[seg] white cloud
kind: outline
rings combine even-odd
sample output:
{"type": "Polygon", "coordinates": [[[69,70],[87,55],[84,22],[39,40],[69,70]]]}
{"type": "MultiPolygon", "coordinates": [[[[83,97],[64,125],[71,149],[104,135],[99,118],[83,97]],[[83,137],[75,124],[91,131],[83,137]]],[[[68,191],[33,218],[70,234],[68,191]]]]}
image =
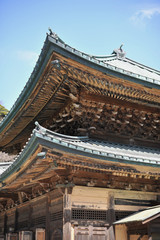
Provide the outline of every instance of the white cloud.
{"type": "Polygon", "coordinates": [[[15,52],[18,54],[16,54],[19,60],[26,61],[24,62],[29,62],[31,65],[36,62],[38,58],[38,54],[36,52],[23,50],[24,51],[19,51],[15,52]]]}
{"type": "Polygon", "coordinates": [[[140,24],[145,25],[146,21],[146,20],[150,20],[156,15],[160,15],[160,6],[159,8],[155,8],[145,9],[139,11],[134,14],[130,19],[134,24],[140,24]]]}

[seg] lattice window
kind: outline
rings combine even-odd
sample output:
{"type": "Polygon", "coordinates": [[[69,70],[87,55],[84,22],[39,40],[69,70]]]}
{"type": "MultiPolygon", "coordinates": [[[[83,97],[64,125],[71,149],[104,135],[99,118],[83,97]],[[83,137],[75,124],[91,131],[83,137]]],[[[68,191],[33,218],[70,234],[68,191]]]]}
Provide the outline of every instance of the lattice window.
{"type": "Polygon", "coordinates": [[[72,209],[72,219],[77,220],[99,220],[106,221],[107,219],[107,211],[103,210],[98,210],[82,209],[72,209]]]}
{"type": "Polygon", "coordinates": [[[41,216],[39,217],[33,218],[32,222],[34,226],[43,224],[44,226],[46,222],[46,216],[41,216]]]}
{"type": "Polygon", "coordinates": [[[53,213],[50,214],[50,220],[53,221],[62,220],[63,218],[63,212],[61,211],[53,213]]]}

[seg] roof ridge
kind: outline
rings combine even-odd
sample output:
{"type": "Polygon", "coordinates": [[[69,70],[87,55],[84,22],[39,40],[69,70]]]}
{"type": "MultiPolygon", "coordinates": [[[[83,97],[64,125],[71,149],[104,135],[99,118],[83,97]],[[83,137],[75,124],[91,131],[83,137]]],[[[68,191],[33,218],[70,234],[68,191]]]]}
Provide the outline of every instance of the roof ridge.
{"type": "Polygon", "coordinates": [[[142,64],[136,61],[126,57],[124,58],[119,58],[115,55],[117,54],[110,54],[112,55],[96,56],[92,55],[92,57],[96,59],[97,58],[101,61],[100,59],[105,59],[103,60],[109,62],[109,61],[113,60],[126,61],[126,60],[130,62],[130,63],[134,63],[135,65],[142,66],[144,69],[149,70],[152,72],[155,72],[160,75],[160,71],[145,65],[146,64],[142,64]],[[108,61],[107,60],[108,57],[108,61]]]}
{"type": "Polygon", "coordinates": [[[148,70],[148,69],[152,70],[153,73],[153,71],[160,75],[160,70],[157,70],[153,68],[147,66],[136,61],[126,57],[124,60],[126,59],[132,62],[144,67],[144,68],[148,70]]]}

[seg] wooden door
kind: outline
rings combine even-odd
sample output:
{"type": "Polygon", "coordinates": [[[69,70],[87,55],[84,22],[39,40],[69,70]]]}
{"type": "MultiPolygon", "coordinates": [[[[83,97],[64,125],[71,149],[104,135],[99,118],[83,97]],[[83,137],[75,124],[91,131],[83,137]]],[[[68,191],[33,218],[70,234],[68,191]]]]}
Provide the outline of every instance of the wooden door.
{"type": "Polygon", "coordinates": [[[106,227],[96,227],[90,226],[86,227],[79,226],[75,227],[74,228],[74,240],[108,240],[107,234],[108,236],[108,231],[106,227]]]}
{"type": "Polygon", "coordinates": [[[37,229],[36,230],[36,240],[45,240],[45,229],[39,228],[37,229]]]}

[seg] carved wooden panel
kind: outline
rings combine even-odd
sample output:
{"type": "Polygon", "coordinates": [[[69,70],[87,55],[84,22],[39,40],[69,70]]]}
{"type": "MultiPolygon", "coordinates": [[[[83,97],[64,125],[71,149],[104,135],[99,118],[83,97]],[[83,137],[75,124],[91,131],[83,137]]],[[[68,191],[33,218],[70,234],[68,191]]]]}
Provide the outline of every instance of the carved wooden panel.
{"type": "Polygon", "coordinates": [[[109,240],[108,235],[108,231],[106,227],[95,227],[91,226],[87,227],[77,226],[75,227],[74,228],[74,236],[75,240],[109,240]]]}
{"type": "Polygon", "coordinates": [[[49,119],[44,125],[48,128],[56,132],[68,135],[84,135],[88,134],[93,137],[103,138],[111,141],[120,138],[120,143],[124,138],[124,142],[133,145],[141,138],[144,142],[151,141],[160,141],[160,134],[159,130],[160,124],[160,119],[159,112],[157,109],[144,106],[140,106],[135,103],[126,102],[122,100],[116,100],[109,97],[102,97],[102,95],[94,95],[87,92],[81,90],[82,94],[77,91],[69,93],[70,100],[66,104],[54,117],[49,119]]]}

